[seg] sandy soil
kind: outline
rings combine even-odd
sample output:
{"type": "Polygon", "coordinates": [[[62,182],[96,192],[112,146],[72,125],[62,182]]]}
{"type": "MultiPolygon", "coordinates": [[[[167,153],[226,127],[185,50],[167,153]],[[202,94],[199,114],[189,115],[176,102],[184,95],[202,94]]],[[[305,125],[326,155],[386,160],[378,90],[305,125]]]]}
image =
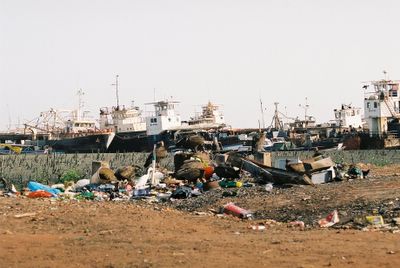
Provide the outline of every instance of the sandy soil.
{"type": "MultiPolygon", "coordinates": [[[[201,267],[400,267],[400,234],[388,232],[368,232],[350,229],[321,229],[308,222],[306,230],[291,228],[285,224],[269,226],[263,231],[248,229],[250,225],[267,221],[262,217],[254,221],[242,220],[229,216],[220,217],[176,210],[169,205],[148,204],[143,202],[111,202],[35,200],[24,198],[12,198],[0,197],[0,267],[201,267]],[[34,213],[36,215],[18,218],[14,216],[26,213],[34,213]]],[[[379,176],[380,168],[375,168],[370,180],[336,183],[313,187],[309,186],[275,189],[273,194],[258,195],[254,198],[232,197],[203,207],[203,211],[228,201],[235,201],[255,211],[261,211],[264,218],[274,218],[274,213],[308,213],[308,218],[317,220],[322,211],[328,211],[333,207],[351,208],[355,201],[363,201],[365,205],[385,203],[400,198],[400,177],[394,176],[398,167],[388,168],[381,168],[385,176],[379,176]]]]}

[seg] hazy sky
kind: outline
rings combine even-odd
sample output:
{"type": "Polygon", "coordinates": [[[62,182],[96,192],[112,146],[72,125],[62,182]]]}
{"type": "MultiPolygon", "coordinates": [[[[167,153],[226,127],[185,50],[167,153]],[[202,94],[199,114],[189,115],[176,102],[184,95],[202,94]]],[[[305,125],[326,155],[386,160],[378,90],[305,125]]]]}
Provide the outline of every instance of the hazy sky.
{"type": "Polygon", "coordinates": [[[392,79],[400,79],[399,1],[345,0],[326,1],[320,0],[263,0],[208,0],[162,0],[110,0],[106,1],[42,0],[0,0],[0,129],[7,129],[9,122],[14,124],[32,119],[50,108],[71,109],[77,106],[77,90],[83,88],[86,108],[97,118],[99,107],[115,105],[116,100],[112,85],[116,74],[120,75],[120,103],[129,104],[133,100],[144,109],[144,103],[153,101],[154,88],[158,99],[171,97],[182,102],[179,109],[183,119],[187,119],[202,104],[209,100],[223,105],[226,120],[235,127],[257,127],[260,116],[260,95],[266,109],[265,117],[268,126],[271,120],[274,102],[279,102],[282,111],[293,117],[305,114],[299,103],[304,104],[307,96],[310,107],[309,113],[314,115],[319,123],[333,119],[333,109],[345,103],[362,107],[363,93],[360,82],[383,78],[382,70],[386,70],[392,79]]]}

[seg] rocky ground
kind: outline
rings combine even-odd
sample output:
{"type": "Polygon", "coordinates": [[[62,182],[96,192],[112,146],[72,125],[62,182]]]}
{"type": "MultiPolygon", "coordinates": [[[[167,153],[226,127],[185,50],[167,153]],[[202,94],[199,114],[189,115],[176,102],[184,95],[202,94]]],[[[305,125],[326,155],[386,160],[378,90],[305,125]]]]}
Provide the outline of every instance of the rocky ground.
{"type": "Polygon", "coordinates": [[[397,172],[400,166],[373,167],[368,179],[337,182],[315,186],[286,185],[267,191],[264,186],[233,189],[219,189],[195,198],[154,204],[149,200],[110,202],[38,199],[0,197],[0,267],[211,267],[360,267],[400,267],[400,234],[393,219],[400,217],[400,177],[397,172]],[[214,213],[230,201],[253,212],[254,220],[242,220],[232,216],[221,216],[214,213]],[[318,227],[317,221],[335,209],[339,212],[340,223],[326,229],[318,227]],[[388,225],[384,228],[372,228],[363,221],[367,215],[382,215],[388,225]],[[303,221],[306,228],[293,227],[288,223],[297,220],[303,221]],[[266,226],[265,230],[252,230],[250,226],[266,226]]]}

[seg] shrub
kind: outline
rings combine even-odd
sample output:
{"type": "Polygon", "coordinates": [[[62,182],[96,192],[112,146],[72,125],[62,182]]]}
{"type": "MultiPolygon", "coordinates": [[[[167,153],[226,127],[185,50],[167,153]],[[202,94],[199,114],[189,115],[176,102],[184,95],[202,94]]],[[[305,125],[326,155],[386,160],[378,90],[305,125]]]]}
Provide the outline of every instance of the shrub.
{"type": "Polygon", "coordinates": [[[71,170],[64,171],[60,179],[60,182],[65,183],[63,182],[69,181],[73,181],[75,182],[81,179],[82,175],[80,172],[74,169],[69,169],[71,170]]]}

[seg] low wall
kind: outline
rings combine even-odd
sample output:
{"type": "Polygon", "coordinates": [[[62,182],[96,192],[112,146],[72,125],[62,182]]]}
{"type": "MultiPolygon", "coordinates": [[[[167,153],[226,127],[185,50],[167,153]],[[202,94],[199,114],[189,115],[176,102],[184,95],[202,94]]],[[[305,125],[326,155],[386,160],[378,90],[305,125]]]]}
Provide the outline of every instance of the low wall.
{"type": "MultiPolygon", "coordinates": [[[[41,155],[6,155],[0,156],[0,176],[17,185],[25,185],[29,180],[33,180],[45,183],[56,182],[68,171],[73,170],[80,174],[85,178],[90,178],[91,172],[91,164],[93,160],[97,160],[108,161],[112,169],[128,165],[136,165],[143,166],[148,154],[146,153],[118,153],[114,154],[63,154],[41,155]]],[[[400,163],[400,150],[359,150],[355,151],[338,151],[324,152],[324,155],[331,156],[334,161],[338,163],[369,163],[377,165],[382,165],[400,163]]],[[[298,157],[301,159],[312,157],[313,152],[296,151],[285,152],[272,152],[272,160],[287,157],[298,157]]],[[[172,157],[168,157],[161,162],[161,166],[168,168],[169,170],[173,170],[173,161],[172,157]]]]}
{"type": "MultiPolygon", "coordinates": [[[[128,165],[136,165],[143,166],[144,163],[149,153],[117,153],[113,154],[62,154],[40,155],[6,155],[0,156],[0,176],[17,185],[25,185],[30,179],[48,184],[58,182],[64,173],[72,170],[86,178],[90,178],[91,174],[91,164],[93,160],[97,160],[108,161],[112,169],[128,165]]],[[[170,169],[173,162],[171,158],[167,158],[161,162],[162,165],[170,169]]]]}
{"type": "MultiPolygon", "coordinates": [[[[337,163],[346,163],[350,164],[355,163],[368,163],[380,166],[389,164],[393,164],[400,163],[400,150],[355,150],[353,151],[335,151],[323,152],[323,155],[329,156],[337,163]]],[[[302,159],[311,157],[315,153],[311,151],[284,151],[280,152],[272,152],[272,159],[287,157],[298,157],[302,159]]]]}

